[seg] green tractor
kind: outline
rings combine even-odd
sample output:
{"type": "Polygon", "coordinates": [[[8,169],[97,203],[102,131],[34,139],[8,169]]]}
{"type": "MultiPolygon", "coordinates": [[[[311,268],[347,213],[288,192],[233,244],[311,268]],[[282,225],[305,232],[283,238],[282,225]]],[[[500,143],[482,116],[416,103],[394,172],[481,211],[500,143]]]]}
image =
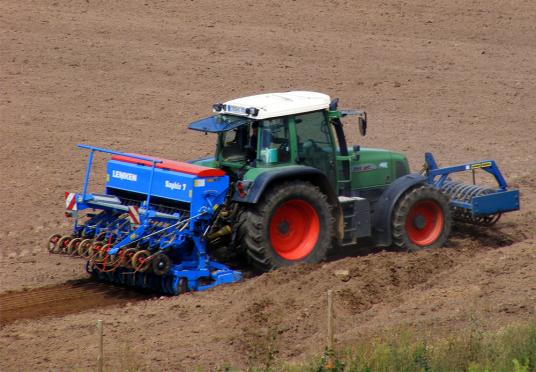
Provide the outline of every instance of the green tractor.
{"type": "Polygon", "coordinates": [[[190,161],[194,164],[224,170],[231,178],[230,193],[212,225],[208,238],[214,244],[223,242],[245,253],[254,267],[264,271],[297,263],[317,263],[325,259],[331,248],[356,243],[359,238],[371,238],[375,246],[384,247],[393,245],[401,249],[412,251],[443,246],[447,239],[451,228],[451,208],[447,194],[429,182],[425,175],[411,174],[406,157],[402,154],[386,150],[347,145],[341,119],[347,116],[356,116],[361,134],[366,134],[367,117],[364,111],[338,109],[337,101],[322,93],[297,91],[251,96],[213,105],[215,115],[189,124],[190,129],[218,135],[215,157],[190,161]]]}
{"type": "Polygon", "coordinates": [[[82,193],[65,192],[66,216],[74,219],[72,232],[66,235],[55,233],[46,242],[49,252],[86,258],[86,271],[95,279],[174,295],[188,291],[201,290],[241,280],[243,274],[210,257],[215,256],[225,261],[235,254],[247,257],[254,267],[262,271],[298,263],[317,263],[325,259],[332,248],[355,244],[360,238],[368,238],[377,247],[393,246],[409,251],[442,246],[447,240],[453,219],[488,226],[497,222],[502,213],[519,209],[519,191],[508,187],[495,162],[489,159],[439,169],[431,153],[425,153],[425,168],[422,174],[410,173],[407,159],[401,154],[380,149],[348,147],[341,120],[347,116],[356,116],[362,136],[366,134],[367,118],[365,111],[340,111],[335,100],[324,94],[309,92],[288,92],[253,96],[214,105],[214,115],[190,124],[190,129],[218,134],[215,156],[186,163],[82,145],[77,146],[90,151],[82,193]],[[113,155],[107,163],[107,175],[104,193],[87,193],[95,153],[113,155]],[[498,189],[452,180],[451,173],[470,171],[474,174],[481,170],[496,178],[498,189]]]}

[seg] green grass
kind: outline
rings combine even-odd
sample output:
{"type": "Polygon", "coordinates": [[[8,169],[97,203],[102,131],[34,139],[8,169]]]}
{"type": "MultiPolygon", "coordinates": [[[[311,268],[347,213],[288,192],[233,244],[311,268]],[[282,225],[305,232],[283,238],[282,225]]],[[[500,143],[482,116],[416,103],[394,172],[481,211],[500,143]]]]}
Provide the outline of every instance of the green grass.
{"type": "Polygon", "coordinates": [[[517,372],[536,371],[536,318],[525,323],[509,327],[499,332],[485,334],[478,325],[472,325],[467,331],[458,333],[454,336],[430,342],[417,338],[409,332],[401,332],[385,337],[357,343],[351,347],[335,353],[326,353],[302,364],[281,365],[271,368],[252,368],[251,371],[268,370],[293,372],[304,371],[315,371],[319,372],[330,371],[374,372],[407,371],[451,371],[490,372],[513,371],[517,372]]]}

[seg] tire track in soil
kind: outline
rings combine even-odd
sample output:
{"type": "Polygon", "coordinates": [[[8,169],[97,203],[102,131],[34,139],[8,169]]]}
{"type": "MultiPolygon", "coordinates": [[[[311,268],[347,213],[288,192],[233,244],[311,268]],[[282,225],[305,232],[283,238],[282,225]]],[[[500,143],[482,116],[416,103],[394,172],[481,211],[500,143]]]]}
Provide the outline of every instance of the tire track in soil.
{"type": "Polygon", "coordinates": [[[112,305],[117,305],[146,300],[156,295],[127,288],[116,286],[87,279],[26,290],[0,293],[0,328],[17,320],[28,319],[36,319],[49,316],[57,317],[112,305]]]}

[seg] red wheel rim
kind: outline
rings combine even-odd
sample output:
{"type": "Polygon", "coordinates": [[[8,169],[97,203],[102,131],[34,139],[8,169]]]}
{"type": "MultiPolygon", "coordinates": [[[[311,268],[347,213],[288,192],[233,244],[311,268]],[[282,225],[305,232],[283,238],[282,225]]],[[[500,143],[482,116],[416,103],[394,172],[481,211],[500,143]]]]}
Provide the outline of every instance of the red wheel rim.
{"type": "Polygon", "coordinates": [[[277,254],[287,260],[298,260],[306,256],[312,251],[318,240],[320,232],[320,221],[317,212],[310,204],[305,201],[297,199],[293,199],[282,203],[275,211],[271,219],[269,229],[270,239],[272,246],[277,254]]]}
{"type": "Polygon", "coordinates": [[[421,246],[427,246],[432,244],[440,237],[444,224],[444,218],[442,210],[439,204],[433,200],[422,200],[414,204],[411,209],[406,220],[406,229],[409,240],[416,245],[421,246]]]}

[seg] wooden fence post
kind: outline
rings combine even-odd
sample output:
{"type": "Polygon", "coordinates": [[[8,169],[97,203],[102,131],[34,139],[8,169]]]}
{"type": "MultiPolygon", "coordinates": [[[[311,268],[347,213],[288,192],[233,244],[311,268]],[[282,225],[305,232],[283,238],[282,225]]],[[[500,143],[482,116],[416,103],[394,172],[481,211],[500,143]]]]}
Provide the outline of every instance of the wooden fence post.
{"type": "Polygon", "coordinates": [[[327,294],[328,303],[327,306],[327,346],[329,350],[333,349],[334,334],[334,330],[333,328],[334,324],[333,303],[333,291],[328,289],[327,294]]]}
{"type": "Polygon", "coordinates": [[[103,321],[101,320],[97,320],[97,327],[99,340],[98,343],[98,360],[97,358],[98,366],[98,372],[103,372],[104,359],[103,354],[103,321]]]}

